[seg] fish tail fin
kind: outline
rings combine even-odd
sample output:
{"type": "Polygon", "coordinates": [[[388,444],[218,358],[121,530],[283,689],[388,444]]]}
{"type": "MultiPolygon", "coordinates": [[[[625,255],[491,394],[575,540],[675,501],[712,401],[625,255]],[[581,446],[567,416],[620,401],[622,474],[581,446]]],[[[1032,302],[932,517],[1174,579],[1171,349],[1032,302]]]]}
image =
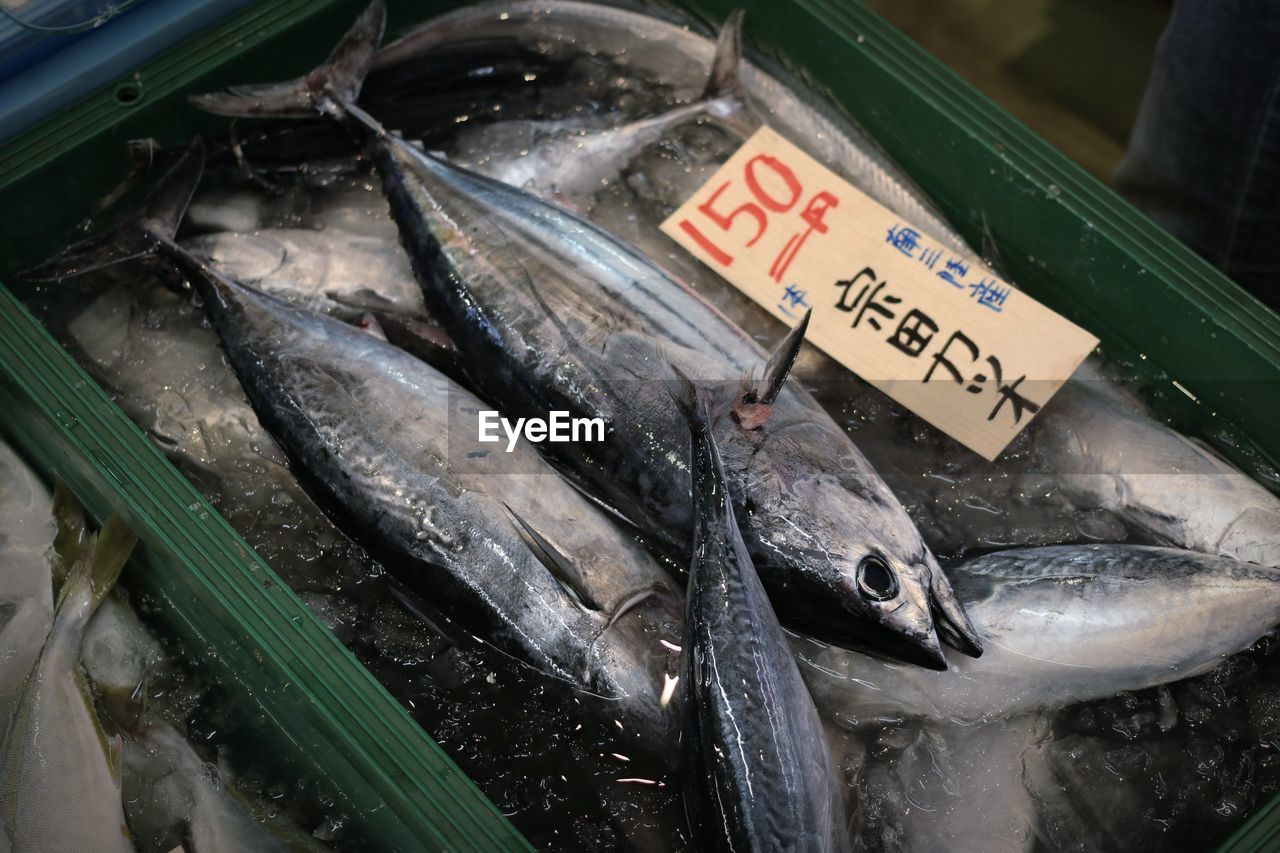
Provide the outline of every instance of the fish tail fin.
{"type": "Polygon", "coordinates": [[[140,212],[102,232],[72,245],[43,263],[19,273],[19,278],[31,281],[57,280],[82,274],[153,253],[163,243],[173,239],[203,173],[205,153],[202,140],[196,136],[183,154],[169,169],[147,196],[140,212]]]}
{"type": "Polygon", "coordinates": [[[735,419],[744,429],[752,430],[761,428],[768,420],[773,406],[799,354],[811,317],[811,308],[775,348],[767,361],[762,379],[757,382],[749,378],[744,384],[743,391],[734,404],[733,411],[735,419]]]}
{"type": "Polygon", "coordinates": [[[322,64],[303,77],[279,83],[236,86],[225,92],[196,95],[189,99],[192,104],[205,111],[229,117],[288,118],[345,117],[357,99],[383,35],[386,19],[386,9],[382,0],[374,0],[364,11],[322,64]]]}
{"type": "Polygon", "coordinates": [[[86,523],[83,509],[69,489],[62,481],[58,480],[55,486],[52,509],[56,530],[53,548],[57,559],[53,561],[53,579],[55,591],[60,589],[83,548],[85,541],[86,523]]]}
{"type": "Polygon", "coordinates": [[[89,539],[67,577],[59,597],[59,605],[72,594],[88,586],[92,602],[90,613],[94,611],[114,586],[137,541],[137,537],[119,517],[113,516],[100,530],[89,539]]]}
{"type": "Polygon", "coordinates": [[[722,97],[738,97],[744,91],[740,79],[740,70],[742,50],[742,23],[746,12],[742,9],[737,9],[727,17],[719,32],[710,73],[703,94],[703,99],[710,100],[722,97]]]}

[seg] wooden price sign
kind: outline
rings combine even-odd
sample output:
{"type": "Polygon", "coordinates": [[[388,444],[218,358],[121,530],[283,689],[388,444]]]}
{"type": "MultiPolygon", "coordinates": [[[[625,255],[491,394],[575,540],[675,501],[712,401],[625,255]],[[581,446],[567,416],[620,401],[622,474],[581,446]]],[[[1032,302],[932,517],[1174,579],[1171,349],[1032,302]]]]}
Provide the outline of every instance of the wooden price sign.
{"type": "Polygon", "coordinates": [[[994,460],[1096,346],[1097,338],[992,275],[979,260],[954,252],[861,192],[769,128],[760,128],[661,228],[668,235],[781,320],[793,324],[811,307],[808,340],[889,396],[989,460],[994,460]]]}

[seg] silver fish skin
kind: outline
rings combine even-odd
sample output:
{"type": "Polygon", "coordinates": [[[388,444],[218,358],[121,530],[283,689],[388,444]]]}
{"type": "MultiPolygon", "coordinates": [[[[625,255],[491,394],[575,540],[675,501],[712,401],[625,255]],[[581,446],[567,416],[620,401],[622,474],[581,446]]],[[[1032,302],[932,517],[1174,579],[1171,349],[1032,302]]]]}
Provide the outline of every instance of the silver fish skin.
{"type": "Polygon", "coordinates": [[[417,316],[425,314],[421,291],[414,281],[408,261],[400,247],[381,238],[330,227],[323,230],[270,228],[243,233],[225,232],[204,235],[184,241],[184,246],[224,275],[302,308],[352,320],[370,312],[417,316]]]}
{"type": "Polygon", "coordinates": [[[706,401],[685,380],[679,404],[686,409],[691,433],[695,526],[687,595],[682,743],[683,793],[694,849],[748,851],[836,851],[849,849],[841,797],[822,725],[738,528],[724,470],[716,446],[706,401]]]}
{"type": "Polygon", "coordinates": [[[955,659],[946,672],[928,672],[821,645],[799,637],[792,642],[819,710],[847,727],[858,728],[917,717],[967,724],[987,722],[1184,679],[1211,670],[1228,656],[1246,648],[1280,622],[1280,570],[1184,550],[1144,546],[1098,545],[1018,549],[994,553],[966,561],[950,573],[988,649],[981,659],[955,659]]]}
{"type": "Polygon", "coordinates": [[[106,525],[78,559],[62,588],[49,636],[26,683],[0,748],[0,812],[17,851],[53,850],[80,853],[133,850],[121,803],[118,748],[113,747],[100,726],[80,662],[80,647],[89,619],[116,579],[133,544],[133,535],[115,518],[106,525]]]}
{"type": "Polygon", "coordinates": [[[634,572],[616,571],[616,563],[632,562],[648,568],[655,589],[667,585],[658,567],[530,450],[516,458],[476,442],[474,413],[485,405],[445,377],[402,351],[344,324],[283,305],[223,278],[205,298],[230,358],[262,419],[328,503],[339,507],[375,553],[383,553],[394,572],[452,616],[507,651],[558,678],[611,699],[630,700],[643,715],[657,695],[630,648],[609,636],[596,643],[622,597],[601,595],[613,578],[634,579],[634,572]],[[525,541],[513,512],[552,540],[572,537],[572,560],[579,577],[557,579],[525,541]],[[572,584],[585,601],[579,606],[563,586],[572,584]],[[509,473],[519,463],[531,474],[509,473]]]}
{"type": "Polygon", "coordinates": [[[1038,420],[1037,437],[1040,454],[1060,462],[1062,492],[1080,507],[1105,507],[1158,541],[1193,550],[1276,567],[1280,565],[1280,499],[1255,480],[1186,437],[1141,413],[1101,379],[1068,382],[1055,401],[1054,417],[1038,420]]]}
{"type": "MultiPolygon", "coordinates": [[[[587,222],[530,194],[458,168],[387,132],[354,104],[366,65],[385,24],[385,8],[377,1],[366,10],[320,69],[296,81],[192,98],[203,109],[230,115],[304,115],[316,111],[363,127],[392,212],[432,316],[448,332],[478,389],[512,415],[541,416],[554,409],[603,419],[610,427],[606,441],[598,444],[562,443],[550,447],[580,481],[676,556],[690,543],[689,476],[684,464],[688,440],[660,385],[661,366],[670,361],[700,381],[739,382],[764,360],[764,351],[725,318],[638,252],[587,222]]],[[[773,404],[769,429],[720,429],[720,440],[749,546],[777,607],[792,624],[841,643],[858,644],[937,668],[945,665],[938,633],[969,655],[982,649],[942,572],[893,495],[843,433],[805,392],[787,386],[773,404]]]]}
{"type": "Polygon", "coordinates": [[[0,442],[0,731],[8,721],[15,703],[48,635],[53,615],[52,566],[55,531],[52,498],[38,477],[7,444],[0,442]]]}

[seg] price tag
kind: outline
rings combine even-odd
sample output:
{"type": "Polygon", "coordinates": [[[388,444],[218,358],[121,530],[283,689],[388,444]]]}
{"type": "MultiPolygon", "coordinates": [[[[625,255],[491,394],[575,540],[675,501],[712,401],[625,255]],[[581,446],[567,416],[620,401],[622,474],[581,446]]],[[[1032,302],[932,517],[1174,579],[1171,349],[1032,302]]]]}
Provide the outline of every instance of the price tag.
{"type": "Polygon", "coordinates": [[[994,460],[1045,404],[1098,343],[1094,336],[992,275],[979,260],[954,252],[861,192],[769,128],[761,128],[661,226],[664,232],[781,320],[793,325],[810,307],[813,311],[806,339],[889,396],[989,460],[994,460]]]}

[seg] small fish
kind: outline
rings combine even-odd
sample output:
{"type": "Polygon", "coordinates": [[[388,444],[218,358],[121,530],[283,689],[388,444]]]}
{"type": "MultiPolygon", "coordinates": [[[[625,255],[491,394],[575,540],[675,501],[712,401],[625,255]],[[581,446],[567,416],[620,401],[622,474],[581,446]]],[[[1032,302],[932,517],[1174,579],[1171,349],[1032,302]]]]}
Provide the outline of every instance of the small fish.
{"type": "Polygon", "coordinates": [[[287,304],[221,274],[174,242],[173,235],[202,172],[203,150],[198,139],[159,182],[144,204],[144,215],[75,246],[27,276],[36,279],[63,278],[153,251],[174,264],[194,286],[229,361],[262,424],[275,439],[314,499],[400,580],[470,632],[554,678],[618,703],[616,712],[636,729],[656,736],[667,730],[670,716],[658,704],[661,677],[650,672],[649,643],[631,635],[677,629],[656,606],[615,625],[641,592],[655,592],[654,603],[679,597],[655,559],[525,445],[509,455],[478,441],[475,413],[486,405],[424,362],[355,326],[287,304]]]}
{"type": "Polygon", "coordinates": [[[833,851],[849,849],[844,810],[822,724],[740,534],[715,440],[706,396],[681,375],[672,393],[687,419],[691,436],[695,526],[687,596],[682,744],[684,777],[683,796],[695,850],[767,851],[780,850],[833,851]]]}
{"type": "Polygon", "coordinates": [[[133,851],[121,803],[120,781],[121,749],[119,740],[107,738],[99,722],[80,662],[80,647],[88,622],[117,579],[137,539],[118,518],[113,518],[85,544],[62,587],[48,639],[26,682],[0,751],[0,811],[16,851],[133,851]]]}
{"type": "MultiPolygon", "coordinates": [[[[550,444],[562,464],[587,488],[674,556],[687,550],[692,530],[686,435],[661,386],[660,365],[672,361],[701,381],[737,383],[767,358],[763,350],[717,312],[633,249],[576,216],[518,190],[448,164],[384,130],[355,104],[362,76],[383,28],[384,9],[374,2],[333,52],[323,69],[297,82],[238,88],[234,94],[193,98],[201,108],[228,115],[327,115],[349,121],[364,132],[432,316],[447,330],[478,390],[516,416],[544,416],[553,409],[603,419],[610,428],[605,442],[550,444]]],[[[941,570],[897,500],[848,438],[806,393],[788,384],[772,404],[768,429],[747,430],[727,422],[718,432],[747,544],[784,620],[835,642],[875,649],[934,668],[946,666],[939,635],[966,654],[980,654],[981,646],[941,570]]]]}
{"type": "Polygon", "coordinates": [[[1183,679],[1208,671],[1228,656],[1246,648],[1280,622],[1280,570],[1189,551],[1146,546],[1094,545],[1042,547],[997,552],[966,561],[951,572],[957,589],[985,640],[988,652],[979,660],[957,659],[946,672],[929,672],[823,646],[799,637],[792,642],[818,707],[846,726],[864,727],[918,716],[966,724],[998,720],[1020,713],[1054,708],[1183,679]]]}

